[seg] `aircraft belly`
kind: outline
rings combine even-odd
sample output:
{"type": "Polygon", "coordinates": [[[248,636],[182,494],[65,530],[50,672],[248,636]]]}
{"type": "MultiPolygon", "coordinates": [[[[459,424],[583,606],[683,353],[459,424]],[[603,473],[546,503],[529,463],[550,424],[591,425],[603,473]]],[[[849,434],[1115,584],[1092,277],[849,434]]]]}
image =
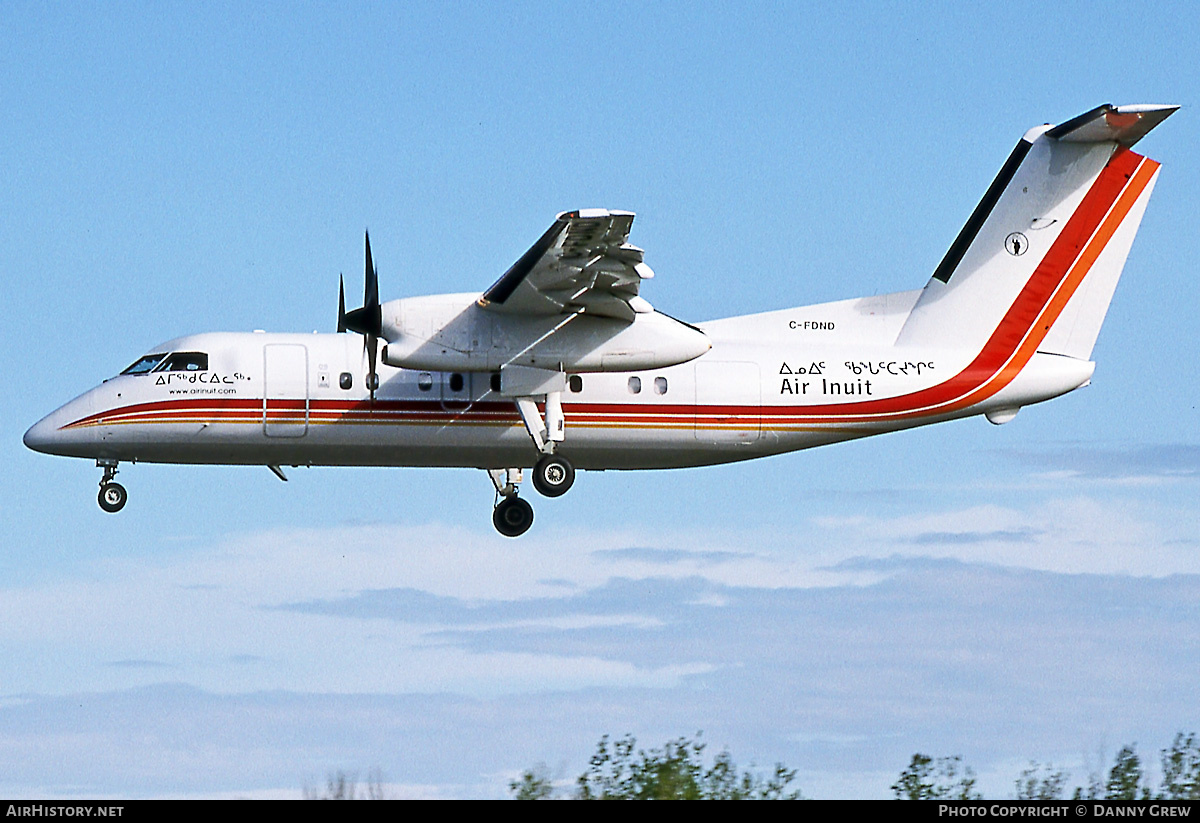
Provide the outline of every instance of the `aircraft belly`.
{"type": "MultiPolygon", "coordinates": [[[[521,423],[474,422],[465,417],[455,421],[411,423],[365,422],[330,422],[310,426],[303,439],[265,436],[261,422],[162,423],[124,426],[124,437],[110,444],[106,457],[139,462],[250,465],[307,465],[449,467],[495,467],[532,465],[537,455],[521,423]]],[[[560,450],[581,470],[674,468],[735,462],[870,434],[842,429],[780,432],[766,431],[753,442],[708,442],[696,440],[690,422],[673,427],[624,425],[618,426],[568,422],[568,437],[560,450]]]]}

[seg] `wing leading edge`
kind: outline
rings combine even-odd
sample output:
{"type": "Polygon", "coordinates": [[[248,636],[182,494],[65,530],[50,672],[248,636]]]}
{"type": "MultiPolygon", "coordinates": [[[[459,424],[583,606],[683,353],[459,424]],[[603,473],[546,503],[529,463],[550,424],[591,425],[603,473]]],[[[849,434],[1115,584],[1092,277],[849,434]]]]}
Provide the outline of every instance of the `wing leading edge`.
{"type": "Polygon", "coordinates": [[[562,213],[536,243],[478,300],[481,307],[494,312],[529,315],[586,314],[610,317],[632,322],[636,314],[651,311],[649,304],[638,296],[641,280],[653,277],[653,272],[643,261],[643,250],[629,243],[628,238],[634,216],[633,212],[601,209],[588,209],[562,213]]]}

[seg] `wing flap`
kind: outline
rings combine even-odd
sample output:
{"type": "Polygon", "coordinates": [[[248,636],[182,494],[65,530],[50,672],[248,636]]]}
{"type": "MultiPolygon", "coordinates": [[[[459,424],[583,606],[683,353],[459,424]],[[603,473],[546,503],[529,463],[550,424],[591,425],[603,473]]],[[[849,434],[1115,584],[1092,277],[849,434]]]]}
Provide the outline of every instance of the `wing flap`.
{"type": "Polygon", "coordinates": [[[519,314],[546,315],[582,312],[632,321],[634,313],[646,310],[641,306],[635,307],[630,302],[637,299],[641,281],[654,275],[644,261],[644,250],[627,242],[635,214],[631,212],[600,209],[585,209],[559,214],[551,228],[480,298],[479,306],[492,311],[519,314]]]}

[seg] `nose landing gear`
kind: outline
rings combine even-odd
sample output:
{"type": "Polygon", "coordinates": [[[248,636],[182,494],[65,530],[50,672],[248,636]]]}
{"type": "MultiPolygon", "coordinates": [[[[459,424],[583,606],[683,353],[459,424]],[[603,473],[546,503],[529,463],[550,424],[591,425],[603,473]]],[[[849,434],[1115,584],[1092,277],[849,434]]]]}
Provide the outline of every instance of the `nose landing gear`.
{"type": "Polygon", "coordinates": [[[100,485],[98,500],[99,505],[105,512],[116,513],[124,507],[128,499],[127,490],[120,484],[112,481],[117,472],[117,460],[97,460],[97,467],[103,468],[104,472],[100,485]]]}

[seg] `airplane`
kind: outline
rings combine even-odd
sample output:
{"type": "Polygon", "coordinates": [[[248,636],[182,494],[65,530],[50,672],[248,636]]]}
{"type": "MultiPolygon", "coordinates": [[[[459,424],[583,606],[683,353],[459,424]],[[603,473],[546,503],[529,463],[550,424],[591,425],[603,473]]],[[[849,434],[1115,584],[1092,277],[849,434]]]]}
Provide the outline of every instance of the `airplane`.
{"type": "Polygon", "coordinates": [[[119,374],[53,411],[27,431],[23,443],[39,452],[92,459],[103,472],[97,501],[105,512],[121,511],[129,495],[114,479],[119,463],[264,465],[285,481],[284,466],[472,467],[485,470],[494,486],[493,524],[502,535],[516,538],[532,526],[534,509],[518,492],[525,468],[532,465],[532,486],[547,498],[566,494],[579,470],[679,468],[746,460],[975,415],[1003,425],[1025,407],[1089,385],[1095,365],[1090,356],[1160,168],[1130,148],[1179,107],[1105,104],[1057,125],[1038,126],[1025,133],[922,289],[690,324],[655,310],[639,293],[653,273],[629,238],[633,212],[587,208],[563,214],[486,292],[405,298],[382,303],[367,234],[363,306],[346,312],[344,283],[339,283],[338,334],[203,333],[156,345],[119,374]]]}

